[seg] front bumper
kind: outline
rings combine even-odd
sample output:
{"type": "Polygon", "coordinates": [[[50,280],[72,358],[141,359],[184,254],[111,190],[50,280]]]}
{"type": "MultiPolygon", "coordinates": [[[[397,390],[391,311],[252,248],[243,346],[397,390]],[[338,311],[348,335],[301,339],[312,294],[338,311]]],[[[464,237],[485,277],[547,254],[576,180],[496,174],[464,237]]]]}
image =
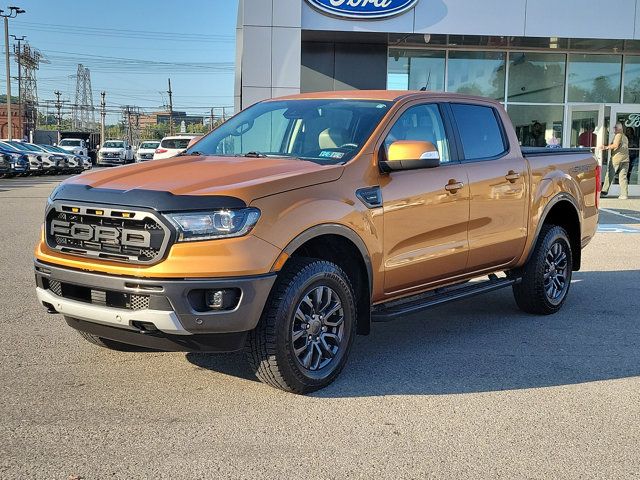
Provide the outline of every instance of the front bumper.
{"type": "Polygon", "coordinates": [[[224,334],[246,332],[255,328],[276,278],[276,274],[218,279],[147,279],[99,274],[53,266],[36,260],[35,269],[38,299],[49,311],[92,324],[113,328],[124,332],[142,334],[156,333],[177,336],[224,334]],[[240,293],[238,304],[233,310],[221,311],[197,311],[190,298],[190,291],[238,289],[240,293]]]}

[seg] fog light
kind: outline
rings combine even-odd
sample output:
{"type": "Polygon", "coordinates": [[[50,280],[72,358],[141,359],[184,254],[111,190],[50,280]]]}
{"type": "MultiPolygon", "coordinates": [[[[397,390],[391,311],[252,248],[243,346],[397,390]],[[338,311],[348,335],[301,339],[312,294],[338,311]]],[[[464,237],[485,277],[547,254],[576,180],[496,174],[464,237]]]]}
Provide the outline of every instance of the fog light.
{"type": "Polygon", "coordinates": [[[212,310],[230,310],[236,307],[238,301],[239,293],[238,289],[224,289],[222,290],[207,290],[205,294],[205,301],[208,308],[212,310]]]}

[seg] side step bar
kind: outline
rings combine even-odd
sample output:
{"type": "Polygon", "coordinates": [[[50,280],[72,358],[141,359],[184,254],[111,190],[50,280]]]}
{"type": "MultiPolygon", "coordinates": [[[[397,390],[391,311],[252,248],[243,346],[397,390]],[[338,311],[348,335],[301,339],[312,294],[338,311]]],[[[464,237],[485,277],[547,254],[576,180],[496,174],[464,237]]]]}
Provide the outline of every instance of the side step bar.
{"type": "Polygon", "coordinates": [[[394,301],[374,307],[372,314],[372,322],[385,322],[395,320],[399,317],[419,312],[434,307],[508,287],[520,282],[520,278],[500,278],[493,274],[486,281],[471,283],[473,284],[465,283],[439,289],[404,299],[394,301]]]}

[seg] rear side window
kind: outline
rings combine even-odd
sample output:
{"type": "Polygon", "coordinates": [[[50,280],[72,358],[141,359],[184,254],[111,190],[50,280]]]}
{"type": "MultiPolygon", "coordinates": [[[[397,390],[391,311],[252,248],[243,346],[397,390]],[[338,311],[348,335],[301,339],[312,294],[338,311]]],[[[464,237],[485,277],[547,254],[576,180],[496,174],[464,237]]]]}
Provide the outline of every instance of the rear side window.
{"type": "Polygon", "coordinates": [[[188,137],[183,139],[163,139],[161,145],[162,148],[171,149],[186,149],[191,141],[188,137]]]}
{"type": "Polygon", "coordinates": [[[476,105],[458,104],[451,105],[457,125],[464,152],[466,160],[472,160],[493,158],[505,153],[506,147],[498,119],[494,109],[490,107],[476,105]]]}

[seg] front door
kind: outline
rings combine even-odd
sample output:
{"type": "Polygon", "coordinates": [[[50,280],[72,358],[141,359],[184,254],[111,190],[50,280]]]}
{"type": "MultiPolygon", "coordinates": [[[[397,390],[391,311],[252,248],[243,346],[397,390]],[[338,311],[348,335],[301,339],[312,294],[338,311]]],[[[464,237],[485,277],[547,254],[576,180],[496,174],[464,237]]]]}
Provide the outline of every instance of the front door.
{"type": "Polygon", "coordinates": [[[394,172],[380,179],[384,205],[384,245],[385,293],[391,294],[419,287],[465,271],[468,253],[467,229],[469,216],[469,186],[465,168],[452,156],[440,106],[436,104],[421,104],[408,107],[399,117],[386,137],[383,148],[388,148],[394,141],[403,140],[426,141],[433,143],[438,149],[442,164],[438,168],[394,172]]]}

